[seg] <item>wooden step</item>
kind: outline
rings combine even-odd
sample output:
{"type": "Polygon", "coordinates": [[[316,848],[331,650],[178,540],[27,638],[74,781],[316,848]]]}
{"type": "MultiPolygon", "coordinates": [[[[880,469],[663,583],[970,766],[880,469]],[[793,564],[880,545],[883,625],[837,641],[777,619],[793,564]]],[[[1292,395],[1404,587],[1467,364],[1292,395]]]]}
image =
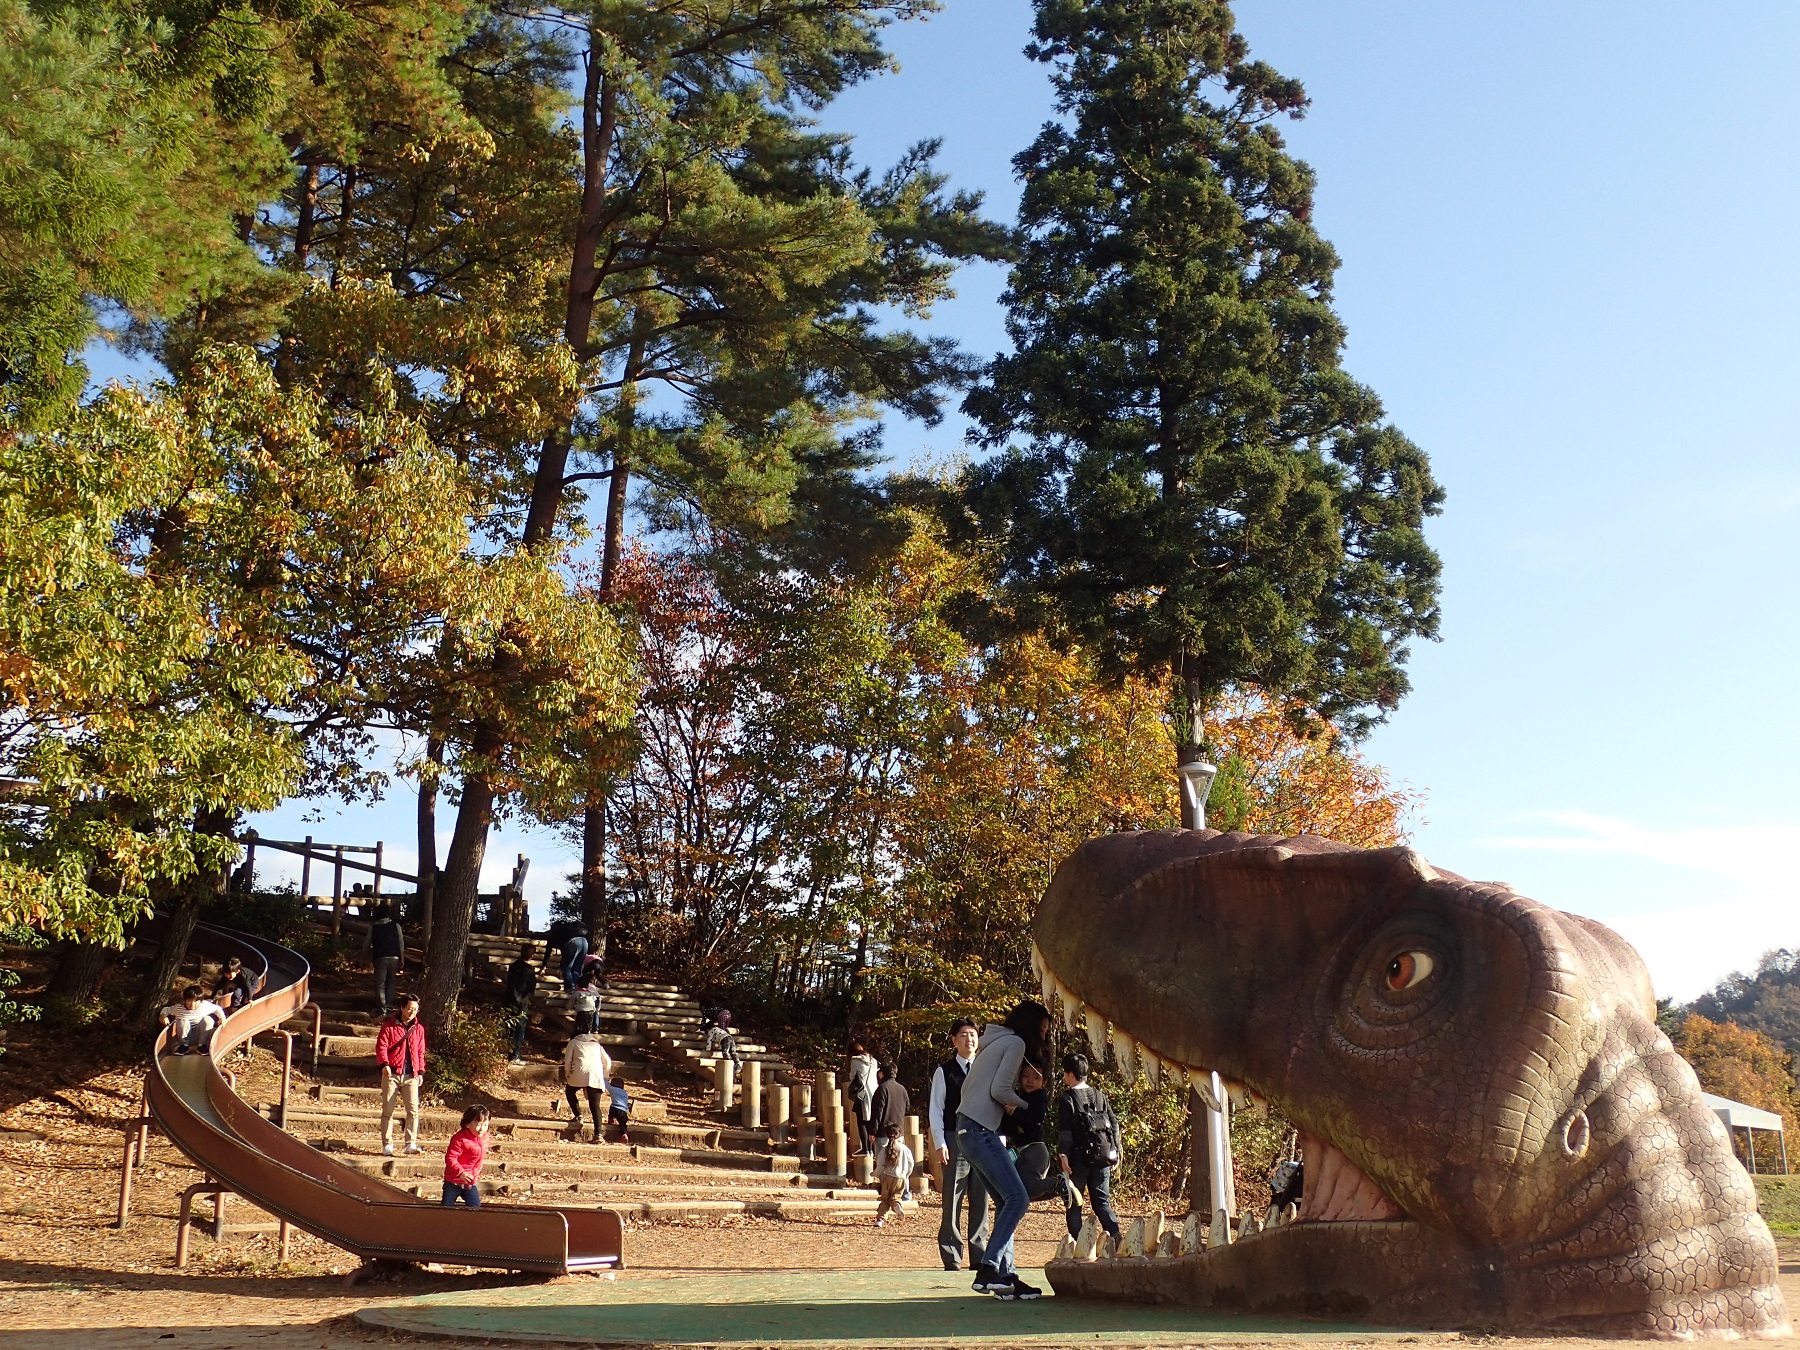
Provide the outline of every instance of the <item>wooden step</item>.
{"type": "MultiPolygon", "coordinates": [[[[846,1177],[824,1174],[751,1172],[741,1169],[645,1164],[628,1158],[622,1162],[582,1160],[570,1150],[569,1155],[547,1158],[518,1156],[491,1152],[485,1169],[513,1177],[549,1176],[565,1177],[598,1186],[611,1183],[650,1187],[747,1189],[774,1192],[833,1191],[851,1187],[846,1177]]],[[[348,1165],[377,1176],[406,1180],[442,1176],[442,1159],[426,1155],[393,1157],[355,1155],[343,1159],[348,1165]]],[[[617,1146],[587,1146],[590,1153],[617,1146]]]]}
{"type": "MultiPolygon", "coordinates": [[[[721,1199],[624,1200],[594,1203],[591,1207],[612,1210],[624,1218],[653,1222],[735,1215],[791,1219],[837,1215],[872,1215],[879,1201],[872,1195],[847,1195],[828,1200],[774,1199],[725,1200],[721,1199]]],[[[568,1196],[568,1189],[544,1190],[505,1182],[494,1183],[480,1182],[482,1194],[500,1200],[549,1199],[556,1195],[568,1196]]],[[[421,1184],[404,1187],[423,1200],[441,1194],[441,1182],[435,1185],[421,1184]]]]}
{"type": "MultiPolygon", "coordinates": [[[[757,1159],[762,1155],[719,1148],[721,1128],[643,1121],[633,1118],[630,1129],[634,1139],[648,1146],[697,1152],[708,1155],[721,1154],[757,1159]]],[[[346,1141],[379,1137],[379,1117],[290,1110],[286,1126],[289,1132],[310,1140],[321,1138],[346,1141]]],[[[572,1128],[566,1119],[499,1118],[494,1122],[493,1135],[496,1141],[532,1135],[558,1137],[572,1128]]],[[[459,1113],[433,1119],[422,1115],[420,1138],[438,1143],[446,1141],[456,1131],[459,1113]]]]}

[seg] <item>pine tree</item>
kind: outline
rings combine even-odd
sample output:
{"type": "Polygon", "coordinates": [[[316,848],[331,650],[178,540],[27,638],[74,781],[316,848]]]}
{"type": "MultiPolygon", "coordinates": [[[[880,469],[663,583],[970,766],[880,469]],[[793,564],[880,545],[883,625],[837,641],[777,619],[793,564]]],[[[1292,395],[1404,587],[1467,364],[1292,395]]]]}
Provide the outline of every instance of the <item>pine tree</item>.
{"type": "Polygon", "coordinates": [[[1051,64],[1060,114],[1017,159],[1024,243],[1005,298],[1014,348],[966,403],[983,445],[1008,448],[967,475],[965,505],[974,527],[999,537],[1006,577],[1027,610],[1101,656],[1113,671],[1169,672],[1179,721],[1202,740],[1202,715],[1238,685],[1298,699],[1353,733],[1379,719],[1409,688],[1402,669],[1409,637],[1436,633],[1438,562],[1420,527],[1443,499],[1423,452],[1386,421],[1379,400],[1339,366],[1344,329],[1330,302],[1337,256],[1312,225],[1313,172],[1287,152],[1273,119],[1305,110],[1303,88],[1250,57],[1228,6],[1218,0],[1038,0],[1033,58],[1051,64]]]}
{"type": "MultiPolygon", "coordinates": [[[[303,286],[272,357],[280,375],[354,409],[376,370],[387,370],[436,443],[457,453],[477,484],[470,526],[500,555],[566,563],[586,532],[587,492],[597,489],[601,558],[591,600],[609,601],[633,489],[654,520],[768,545],[798,514],[854,499],[873,441],[852,426],[885,405],[932,418],[946,392],[973,373],[954,348],[892,329],[883,307],[922,310],[943,293],[958,258],[1003,249],[1005,235],[979,218],[973,196],[947,192],[924,146],[885,177],[857,171],[843,139],[811,129],[804,113],[886,63],[877,35],[886,21],[930,7],[921,0],[776,0],[748,9],[732,0],[649,7],[632,0],[594,0],[517,14],[490,10],[442,61],[458,107],[454,119],[421,118],[416,108],[358,107],[301,135],[285,209],[259,218],[254,237],[303,286]]],[[[605,718],[587,741],[544,725],[542,679],[557,684],[556,670],[519,665],[515,631],[489,650],[452,640],[398,674],[418,681],[394,700],[426,745],[420,776],[436,773],[433,745],[458,787],[456,826],[434,897],[424,1011],[440,1023],[454,1007],[485,840],[496,812],[516,808],[551,817],[590,805],[590,922],[600,906],[602,803],[619,751],[605,718]]],[[[165,330],[175,353],[242,326],[223,304],[165,330]]]]}

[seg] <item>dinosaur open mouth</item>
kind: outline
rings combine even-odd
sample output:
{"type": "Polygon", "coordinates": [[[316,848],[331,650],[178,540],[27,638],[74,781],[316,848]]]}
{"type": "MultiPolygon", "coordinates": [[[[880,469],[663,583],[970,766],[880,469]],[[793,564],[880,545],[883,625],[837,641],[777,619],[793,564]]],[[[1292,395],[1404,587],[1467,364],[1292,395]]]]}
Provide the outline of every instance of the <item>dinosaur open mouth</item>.
{"type": "MultiPolygon", "coordinates": [[[[1233,1107],[1266,1116],[1269,1102],[1255,1085],[1234,1081],[1202,1066],[1188,1064],[1110,1020],[1102,1010],[1091,1006],[1050,969],[1034,942],[1032,949],[1033,968],[1040,977],[1043,1001],[1054,1013],[1059,1007],[1066,1030],[1082,1028],[1096,1054],[1110,1046],[1120,1070],[1130,1079],[1141,1069],[1153,1085],[1169,1077],[1193,1087],[1208,1106],[1229,1112],[1233,1107]]],[[[1304,1165],[1304,1184],[1298,1212],[1271,1210],[1266,1223],[1274,1226],[1404,1220],[1408,1215],[1330,1139],[1302,1132],[1299,1137],[1300,1155],[1304,1165]]],[[[1242,1205],[1245,1222],[1228,1236],[1206,1225],[1189,1224],[1177,1250],[1166,1244],[1161,1255],[1192,1254],[1204,1243],[1265,1231],[1261,1205],[1242,1205]]]]}

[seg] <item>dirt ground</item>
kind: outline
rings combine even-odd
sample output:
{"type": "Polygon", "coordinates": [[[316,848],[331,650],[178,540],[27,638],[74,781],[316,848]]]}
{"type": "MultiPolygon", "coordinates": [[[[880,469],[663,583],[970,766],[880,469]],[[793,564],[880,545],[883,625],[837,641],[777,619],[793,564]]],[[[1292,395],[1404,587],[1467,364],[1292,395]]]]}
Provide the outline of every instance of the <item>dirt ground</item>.
{"type": "MultiPolygon", "coordinates": [[[[173,1248],[180,1193],[202,1177],[154,1132],[128,1224],[115,1228],[124,1125],[137,1113],[141,1076],[126,1069],[16,1060],[8,1065],[0,1109],[0,1347],[42,1350],[117,1350],[162,1345],[187,1350],[337,1350],[416,1339],[362,1328],[349,1315],[372,1301],[516,1281],[516,1277],[415,1271],[349,1289],[344,1277],[359,1266],[354,1258],[311,1237],[295,1233],[290,1265],[278,1267],[274,1234],[235,1234],[218,1244],[196,1232],[187,1270],[174,1269],[173,1248]]],[[[937,1208],[928,1206],[878,1232],[864,1218],[799,1221],[745,1218],[629,1226],[625,1248],[630,1269],[618,1278],[649,1279],[698,1270],[759,1270],[935,1266],[937,1208]]],[[[1049,1257],[1060,1234],[1060,1217],[1036,1211],[1021,1236],[1020,1267],[1033,1269],[1049,1257]]],[[[260,1050],[240,1079],[246,1097],[273,1097],[279,1071],[272,1055],[260,1050]]],[[[1800,1274],[1782,1278],[1790,1307],[1800,1309],[1800,1274]]],[[[1784,1241],[1784,1262],[1800,1262],[1800,1242],[1784,1241]]],[[[1423,1337],[1411,1345],[1446,1345],[1459,1337],[1423,1337]]],[[[434,1340],[438,1347],[487,1343],[434,1340]]]]}

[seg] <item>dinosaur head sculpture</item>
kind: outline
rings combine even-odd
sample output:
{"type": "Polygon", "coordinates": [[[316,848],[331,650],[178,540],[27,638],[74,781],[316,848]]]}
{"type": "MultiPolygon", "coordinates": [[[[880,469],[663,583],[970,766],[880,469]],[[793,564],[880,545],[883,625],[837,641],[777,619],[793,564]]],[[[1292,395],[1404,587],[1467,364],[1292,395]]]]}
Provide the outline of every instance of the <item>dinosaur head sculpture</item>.
{"type": "Polygon", "coordinates": [[[1180,1257],[1053,1262],[1048,1272],[1059,1293],[1348,1315],[1412,1324],[1655,1336],[1785,1334],[1774,1246],[1723,1127],[1701,1101],[1695,1077],[1657,1028],[1651,983],[1638,955],[1612,931],[1492,885],[1436,871],[1409,849],[1358,850],[1306,835],[1291,840],[1194,830],[1117,834],[1088,842],[1057,871],[1033,926],[1046,989],[1112,1039],[1123,1063],[1231,1079],[1238,1094],[1268,1099],[1303,1132],[1307,1190],[1296,1222],[1180,1257]]]}

